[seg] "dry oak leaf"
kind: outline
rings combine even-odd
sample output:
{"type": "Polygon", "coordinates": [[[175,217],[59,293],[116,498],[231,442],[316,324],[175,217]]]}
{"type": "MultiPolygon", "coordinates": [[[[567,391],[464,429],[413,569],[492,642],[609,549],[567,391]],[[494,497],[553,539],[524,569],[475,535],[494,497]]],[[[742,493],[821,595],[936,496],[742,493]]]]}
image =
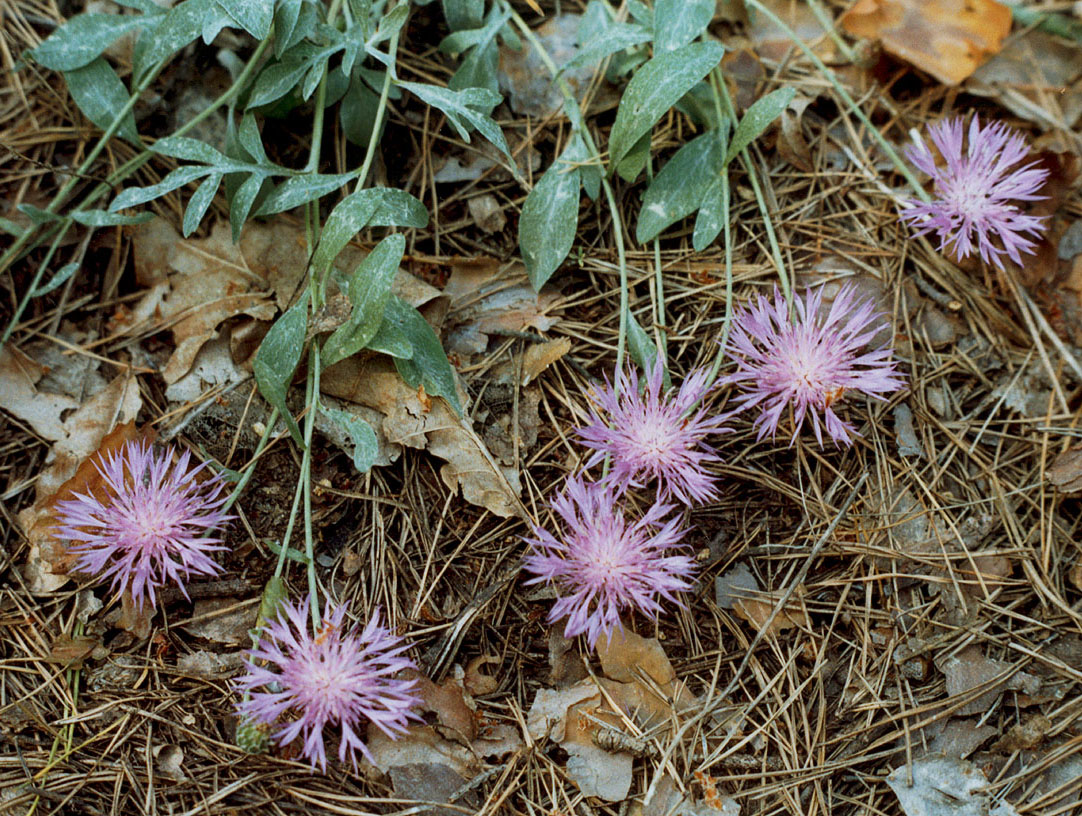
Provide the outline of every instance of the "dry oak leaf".
{"type": "Polygon", "coordinates": [[[1069,449],[1058,455],[1046,472],[1047,479],[1063,494],[1072,494],[1082,492],[1082,446],[1069,449]]]}
{"type": "MultiPolygon", "coordinates": [[[[737,599],[733,605],[733,610],[736,615],[750,624],[757,630],[763,629],[784,593],[780,592],[768,592],[766,593],[757,593],[758,597],[737,599]]],[[[807,611],[803,603],[803,587],[798,587],[793,593],[786,605],[774,618],[766,632],[767,635],[776,634],[794,627],[807,629],[811,626],[807,611]]]]}
{"type": "Polygon", "coordinates": [[[66,395],[38,391],[36,385],[46,373],[45,368],[11,344],[5,344],[0,349],[0,407],[22,421],[30,425],[34,432],[46,440],[55,442],[68,436],[61,417],[64,413],[80,406],[76,400],[66,395]]]}
{"type": "Polygon", "coordinates": [[[984,60],[998,52],[1010,31],[1012,19],[1009,7],[995,0],[858,0],[839,20],[840,26],[852,36],[879,40],[885,51],[925,71],[946,85],[956,85],[971,75],[984,60]]]}
{"type": "Polygon", "coordinates": [[[138,384],[134,376],[129,372],[118,376],[64,421],[66,437],[57,441],[46,457],[46,466],[40,473],[35,485],[35,503],[19,512],[17,519],[31,547],[22,573],[32,594],[46,594],[56,590],[67,581],[67,572],[71,565],[64,543],[53,535],[55,502],[72,497],[75,491],[86,492],[100,479],[91,456],[111,451],[138,435],[133,424],[142,404],[138,384]]]}
{"type": "Polygon", "coordinates": [[[321,390],[332,396],[379,411],[384,416],[380,430],[390,444],[426,450],[446,462],[439,472],[449,490],[457,491],[460,487],[466,501],[486,508],[498,516],[527,515],[519,499],[521,488],[517,469],[500,467],[473,429],[468,417],[458,417],[443,399],[420,399],[418,391],[406,385],[387,359],[351,357],[328,368],[321,377],[321,390]]]}

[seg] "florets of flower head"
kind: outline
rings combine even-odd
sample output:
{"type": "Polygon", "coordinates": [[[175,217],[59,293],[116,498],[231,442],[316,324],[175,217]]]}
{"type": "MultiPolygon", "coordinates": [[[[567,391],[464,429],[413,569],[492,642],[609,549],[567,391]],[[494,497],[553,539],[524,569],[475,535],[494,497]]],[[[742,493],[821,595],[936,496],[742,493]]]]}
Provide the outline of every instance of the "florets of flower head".
{"type": "Polygon", "coordinates": [[[722,418],[708,416],[705,407],[691,412],[710,389],[710,373],[705,369],[694,370],[677,389],[663,393],[663,366],[659,355],[649,372],[640,394],[639,377],[633,368],[618,372],[614,386],[607,383],[595,391],[596,405],[606,414],[605,419],[594,409],[587,425],[576,430],[584,446],[596,451],[585,464],[590,468],[611,456],[611,467],[607,479],[621,493],[629,487],[642,487],[649,478],[658,481],[658,500],[674,497],[684,504],[709,501],[717,495],[713,477],[704,467],[705,462],[721,460],[703,440],[707,435],[724,431],[722,418]]]}
{"type": "Polygon", "coordinates": [[[1026,236],[1038,237],[1044,229],[1046,219],[1021,213],[1016,203],[1042,199],[1037,193],[1047,178],[1047,171],[1036,166],[1036,162],[1021,164],[1030,154],[1023,137],[997,121],[982,128],[975,115],[970,124],[963,154],[963,125],[960,117],[929,125],[929,136],[944,160],[945,166],[938,165],[932,152],[918,135],[906,151],[906,156],[914,165],[932,178],[934,199],[930,202],[912,200],[901,216],[919,235],[934,232],[940,240],[940,250],[949,250],[958,259],[967,258],[976,247],[983,260],[1001,268],[1003,254],[1020,265],[1022,252],[1033,253],[1036,244],[1026,236]]]}
{"type": "Polygon", "coordinates": [[[754,422],[760,440],[767,436],[774,437],[785,411],[792,409],[795,439],[808,416],[818,443],[823,446],[822,427],[836,443],[850,445],[856,429],[839,418],[832,407],[848,391],[856,391],[878,399],[902,386],[890,346],[867,350],[868,343],[885,326],[884,315],[876,311],[871,300],[856,303],[855,289],[849,284],[841,289],[825,315],[821,313],[823,289],[819,288],[795,300],[792,317],[788,304],[776,287],[772,301],[762,296],[735,316],[727,348],[738,369],[723,380],[741,387],[744,392],[736,397],[739,412],[757,406],[761,412],[754,422]]]}
{"type": "Polygon", "coordinates": [[[550,623],[566,618],[565,637],[585,634],[592,648],[601,634],[609,635],[621,625],[620,612],[630,608],[652,616],[661,611],[658,598],[679,604],[676,593],[688,590],[695,565],[692,559],[680,552],[681,532],[677,518],[664,519],[674,506],[656,502],[640,520],[630,522],[616,503],[615,487],[605,483],[585,483],[578,476],[569,478],[564,491],[551,505],[563,527],[559,538],[536,526],[533,539],[527,539],[533,550],[524,559],[524,567],[536,576],[525,583],[552,582],[558,597],[549,615],[550,623]]]}
{"type": "Polygon", "coordinates": [[[421,703],[415,692],[416,679],[395,679],[400,672],[417,666],[403,654],[409,646],[382,626],[378,609],[362,631],[345,627],[347,605],[325,606],[321,632],[311,635],[310,598],[305,603],[283,605],[277,618],[264,627],[258,645],[247,654],[247,673],[236,681],[236,689],[246,695],[236,707],[242,718],[272,727],[281,726],[273,735],[283,747],[302,737],[302,753],[316,769],[326,770],[324,730],[327,725],[340,727],[339,761],[349,761],[356,770],[358,750],[370,763],[375,761],[360,735],[362,725],[368,721],[393,740],[406,732],[409,719],[420,719],[412,710],[421,703]]]}
{"type": "Polygon", "coordinates": [[[114,591],[129,591],[137,607],[145,596],[152,606],[156,601],[156,590],[173,582],[187,595],[183,581],[192,575],[216,575],[222,570],[208,554],[222,549],[219,538],[208,536],[232,518],[221,510],[227,498],[225,481],[217,474],[201,480],[197,478],[206,464],[189,469],[190,452],[185,451],[174,465],[172,449],[157,454],[147,442],[129,442],[95,465],[104,482],[98,495],[75,493],[76,498],[56,503],[57,535],[72,542],[68,551],[77,556],[77,570],[110,579],[114,591]]]}

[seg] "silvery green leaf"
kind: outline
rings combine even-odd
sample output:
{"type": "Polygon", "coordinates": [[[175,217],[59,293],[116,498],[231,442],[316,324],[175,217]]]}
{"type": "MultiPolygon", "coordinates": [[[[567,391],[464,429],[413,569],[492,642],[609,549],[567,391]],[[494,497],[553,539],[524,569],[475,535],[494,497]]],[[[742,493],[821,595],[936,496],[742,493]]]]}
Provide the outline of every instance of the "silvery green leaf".
{"type": "Polygon", "coordinates": [[[696,211],[701,205],[706,192],[718,181],[720,173],[724,171],[725,144],[719,131],[708,131],[682,146],[657,174],[644,194],[636,228],[636,239],[643,244],[654,239],[665,229],[696,211]]]}
{"type": "Polygon", "coordinates": [[[269,36],[273,15],[274,0],[216,0],[232,20],[257,40],[262,40],[269,36]]]}
{"type": "Polygon", "coordinates": [[[663,52],[675,50],[693,41],[707,29],[717,9],[715,0],[658,0],[654,5],[654,38],[655,52],[663,52]]]}
{"type": "Polygon", "coordinates": [[[535,290],[540,290],[569,254],[575,239],[578,221],[580,177],[579,171],[558,159],[543,175],[528,195],[523,205],[519,225],[519,245],[529,278],[535,290]]]}
{"type": "Polygon", "coordinates": [[[503,99],[499,94],[486,88],[470,88],[458,91],[427,84],[408,82],[399,82],[400,87],[412,92],[425,103],[442,111],[447,117],[448,121],[458,132],[465,142],[470,143],[469,125],[476,129],[505,155],[513,168],[515,166],[502,132],[496,122],[475,108],[490,110],[503,99]]]}
{"type": "Polygon", "coordinates": [[[192,138],[180,136],[170,136],[158,140],[151,148],[154,152],[175,158],[219,166],[235,165],[233,161],[207,143],[192,138]]]}
{"type": "Polygon", "coordinates": [[[319,404],[319,410],[347,433],[354,447],[352,459],[354,465],[358,472],[365,473],[372,467],[378,455],[379,449],[378,442],[375,432],[365,420],[346,411],[319,404]]]}
{"type": "MultiPolygon", "coordinates": [[[[650,41],[650,32],[641,26],[630,23],[614,23],[610,21],[591,36],[582,37],[582,26],[586,26],[585,17],[580,26],[579,52],[559,69],[561,75],[587,65],[593,65],[602,61],[605,57],[650,41]]],[[[603,9],[601,13],[607,18],[609,13],[603,9]]]]}
{"type": "Polygon", "coordinates": [[[263,216],[286,211],[319,198],[341,188],[356,177],[353,172],[343,174],[307,174],[291,177],[280,184],[262,203],[257,214],[263,216]]]}
{"type": "MultiPolygon", "coordinates": [[[[627,322],[628,349],[632,358],[639,367],[645,371],[652,369],[659,355],[658,348],[649,335],[634,316],[629,311],[627,322]]],[[[663,385],[666,389],[672,386],[670,376],[667,365],[663,373],[663,385]]]]}
{"type": "Polygon", "coordinates": [[[383,239],[365,258],[350,277],[347,294],[352,306],[349,318],[331,334],[324,345],[321,354],[324,366],[329,366],[356,353],[367,346],[377,332],[383,320],[392,285],[402,260],[406,245],[404,235],[393,234],[383,239]]]}
{"type": "Polygon", "coordinates": [[[223,174],[219,173],[212,173],[201,183],[192,196],[185,211],[182,224],[182,233],[184,237],[190,236],[198,227],[211,204],[222,180],[223,174]]]}
{"type": "Polygon", "coordinates": [[[726,164],[730,163],[734,158],[766,129],[790,104],[796,93],[796,87],[784,87],[776,90],[759,99],[749,107],[735,129],[726,158],[726,164]]]}
{"type": "Polygon", "coordinates": [[[235,244],[239,241],[242,229],[250,214],[255,200],[267,179],[264,175],[251,174],[233,193],[231,198],[229,216],[232,239],[235,244]]]}
{"type": "Polygon", "coordinates": [[[246,113],[242,119],[237,132],[237,140],[250,157],[256,164],[270,166],[270,162],[265,152],[258,127],[252,114],[246,113]]]}
{"type": "Polygon", "coordinates": [[[400,326],[384,319],[380,325],[375,336],[370,340],[366,346],[369,350],[385,354],[397,359],[411,359],[414,353],[412,344],[400,326]]]}
{"type": "Polygon", "coordinates": [[[66,264],[62,267],[46,282],[36,287],[29,293],[29,297],[39,297],[48,293],[58,288],[69,280],[79,268],[80,264],[74,261],[66,264]]]}
{"type": "Polygon", "coordinates": [[[729,182],[727,174],[723,173],[710,187],[703,196],[695,223],[692,241],[693,247],[696,251],[702,251],[714,241],[724,225],[725,219],[729,217],[729,182]]]}
{"type": "Polygon", "coordinates": [[[419,311],[393,294],[388,301],[384,320],[400,330],[413,347],[413,355],[408,359],[395,358],[395,366],[405,382],[413,389],[423,384],[428,395],[443,397],[460,416],[463,409],[458,396],[454,372],[435,332],[419,311]]]}
{"type": "Polygon", "coordinates": [[[145,187],[128,188],[121,191],[109,206],[109,210],[114,212],[136,206],[158,198],[189,183],[212,173],[216,168],[205,166],[198,166],[187,165],[178,168],[167,175],[161,182],[145,187]]]}
{"type": "Polygon", "coordinates": [[[111,45],[126,33],[154,23],[154,19],[143,15],[128,15],[97,13],[87,13],[73,17],[54,31],[49,37],[30,53],[37,62],[47,68],[59,71],[71,71],[87,65],[96,59],[111,45]]]}
{"type": "Polygon", "coordinates": [[[71,213],[70,217],[76,222],[86,226],[95,227],[103,227],[140,224],[148,222],[154,218],[153,213],[144,212],[133,215],[126,215],[100,210],[79,210],[71,213]]]}
{"type": "Polygon", "coordinates": [[[650,158],[651,139],[652,133],[648,130],[625,154],[616,167],[617,174],[626,181],[631,182],[635,180],[644,169],[650,158]]]}
{"type": "Polygon", "coordinates": [[[661,117],[675,103],[720,62],[724,49],[719,43],[700,41],[654,57],[636,71],[622,97],[609,140],[610,165],[613,169],[661,117]]]}
{"type": "Polygon", "coordinates": [[[299,428],[286,403],[286,394],[302,355],[307,331],[308,295],[306,291],[297,303],[280,316],[265,336],[253,360],[253,372],[260,392],[268,402],[277,409],[297,444],[303,448],[304,441],[299,428]]]}
{"type": "Polygon", "coordinates": [[[446,21],[449,27],[453,31],[476,28],[481,25],[484,12],[484,0],[442,0],[442,4],[446,21]]]}
{"type": "Polygon", "coordinates": [[[133,60],[133,82],[141,81],[156,64],[167,59],[181,49],[201,36],[208,45],[222,28],[234,23],[215,0],[184,0],[170,8],[155,26],[145,31],[138,41],[133,60]]]}
{"type": "MultiPolygon", "coordinates": [[[[104,58],[99,57],[80,68],[64,72],[71,96],[86,117],[105,132],[111,126],[119,113],[130,100],[130,96],[124,84],[104,58]]],[[[124,115],[116,134],[136,145],[141,146],[133,114],[130,110],[124,115]]]]}

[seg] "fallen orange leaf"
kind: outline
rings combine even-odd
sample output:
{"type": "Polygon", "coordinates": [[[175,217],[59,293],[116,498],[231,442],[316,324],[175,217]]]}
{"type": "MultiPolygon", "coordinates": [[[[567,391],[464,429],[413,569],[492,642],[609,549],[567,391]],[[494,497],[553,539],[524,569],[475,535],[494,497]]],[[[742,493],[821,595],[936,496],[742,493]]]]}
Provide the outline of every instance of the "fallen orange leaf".
{"type": "Polygon", "coordinates": [[[879,40],[886,51],[929,73],[944,84],[955,85],[969,76],[987,58],[997,53],[1010,30],[1012,20],[1010,8],[995,0],[859,0],[838,21],[843,29],[854,36],[879,40]]]}

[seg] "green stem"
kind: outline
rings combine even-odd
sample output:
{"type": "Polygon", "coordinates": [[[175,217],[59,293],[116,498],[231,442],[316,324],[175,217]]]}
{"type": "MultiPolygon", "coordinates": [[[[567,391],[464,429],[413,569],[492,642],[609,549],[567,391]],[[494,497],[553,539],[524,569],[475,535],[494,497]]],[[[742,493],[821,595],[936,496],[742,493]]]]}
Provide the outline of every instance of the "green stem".
{"type": "Polygon", "coordinates": [[[785,33],[827,79],[852,112],[868,130],[873,138],[898,171],[907,181],[921,200],[928,203],[931,199],[910,169],[903,161],[894,148],[883,136],[840,83],[835,75],[822,61],[798,36],[793,30],[772,11],[757,0],[745,0],[746,6],[760,12],[785,33]]]}
{"type": "Polygon", "coordinates": [[[268,443],[279,415],[277,408],[272,408],[257,447],[248,465],[244,470],[241,477],[233,488],[222,508],[222,512],[227,512],[236,502],[254,473],[259,457],[268,443]]]}
{"type": "MultiPolygon", "coordinates": [[[[757,204],[764,221],[764,225],[772,255],[777,270],[781,288],[787,302],[792,303],[792,292],[791,283],[783,260],[770,214],[760,184],[754,163],[752,162],[749,148],[744,148],[740,154],[740,159],[744,167],[756,198],[757,204]]],[[[736,112],[723,77],[720,74],[720,69],[715,69],[711,74],[711,87],[713,92],[724,106],[731,121],[736,122],[736,112]]]]}
{"type": "MultiPolygon", "coordinates": [[[[572,120],[572,126],[578,130],[593,160],[603,167],[603,162],[596,145],[583,119],[581,110],[569,86],[559,74],[559,70],[535,34],[506,0],[500,0],[513,22],[530,44],[553,77],[565,100],[565,107],[572,120]]],[[[607,175],[603,174],[601,181],[614,226],[614,238],[617,250],[620,285],[620,311],[616,366],[617,373],[623,368],[629,319],[629,287],[625,246],[623,238],[623,224],[613,191],[607,175]]]]}
{"type": "MultiPolygon", "coordinates": [[[[355,191],[361,190],[365,184],[378,144],[388,101],[392,78],[389,66],[386,71],[379,99],[368,146],[355,186],[355,191]]],[[[392,62],[396,61],[399,35],[397,31],[392,37],[389,43],[389,52],[392,62]]]]}
{"type": "MultiPolygon", "coordinates": [[[[91,163],[100,153],[108,139],[114,134],[139,96],[157,75],[157,71],[152,71],[122,109],[92,151],[46,209],[55,214],[78,179],[88,171],[91,163]]],[[[0,273],[6,270],[19,258],[55,233],[58,246],[73,222],[69,217],[60,222],[49,224],[44,234],[38,235],[35,229],[28,227],[0,257],[0,273]]],[[[213,113],[217,108],[233,99],[246,84],[270,42],[269,37],[258,45],[235,83],[202,111],[178,129],[173,135],[178,136],[184,135],[213,113]]],[[[85,209],[148,161],[154,154],[145,147],[141,153],[126,162],[92,190],[73,211],[85,209]]],[[[27,291],[27,296],[20,301],[0,341],[0,345],[8,340],[16,327],[30,299],[30,295],[39,285],[47,269],[47,263],[41,263],[27,291]]]]}
{"type": "Polygon", "coordinates": [[[318,344],[313,342],[309,351],[309,370],[307,396],[308,413],[305,419],[304,438],[305,445],[301,469],[301,480],[304,502],[304,526],[308,584],[311,601],[311,612],[314,630],[318,634],[321,625],[317,590],[318,586],[315,567],[314,542],[312,523],[311,491],[311,462],[312,440],[315,416],[319,405],[320,360],[318,344]]]}

